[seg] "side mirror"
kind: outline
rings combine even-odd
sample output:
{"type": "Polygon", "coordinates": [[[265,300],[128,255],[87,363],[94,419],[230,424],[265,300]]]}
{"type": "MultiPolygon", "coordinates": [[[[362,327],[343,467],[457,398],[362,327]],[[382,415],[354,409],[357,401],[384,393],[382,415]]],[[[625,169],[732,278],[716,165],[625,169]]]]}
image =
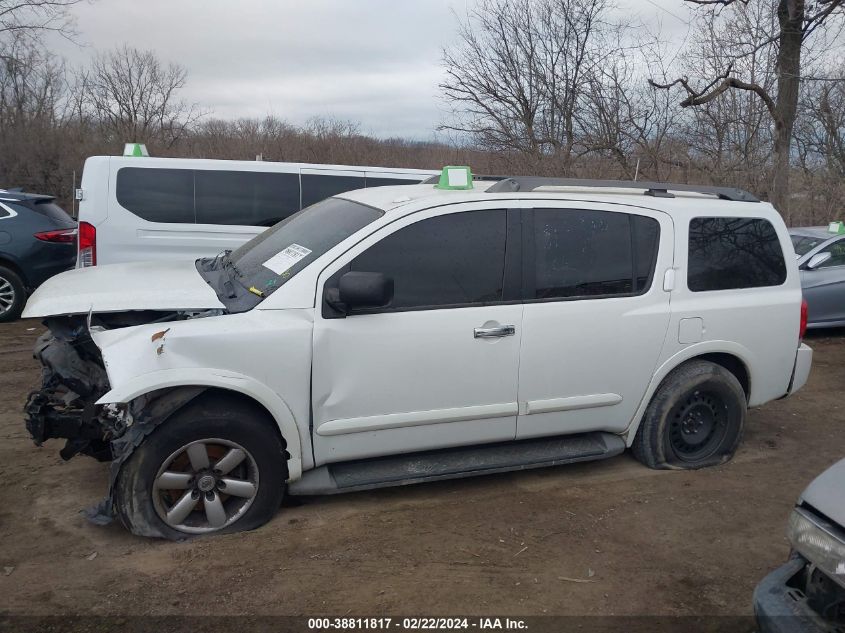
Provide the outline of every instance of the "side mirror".
{"type": "Polygon", "coordinates": [[[828,251],[824,252],[818,253],[811,258],[806,265],[806,268],[810,270],[817,268],[832,258],[832,253],[828,251]]]}
{"type": "Polygon", "coordinates": [[[393,299],[394,287],[393,280],[381,273],[349,271],[340,277],[338,291],[338,297],[341,303],[345,304],[347,309],[362,308],[374,308],[386,306],[393,299]]]}

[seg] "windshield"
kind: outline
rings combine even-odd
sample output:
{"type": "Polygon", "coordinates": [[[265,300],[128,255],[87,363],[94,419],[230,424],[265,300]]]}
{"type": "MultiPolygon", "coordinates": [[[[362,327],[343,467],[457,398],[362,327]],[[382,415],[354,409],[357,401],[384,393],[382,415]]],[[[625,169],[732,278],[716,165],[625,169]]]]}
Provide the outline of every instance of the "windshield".
{"type": "Polygon", "coordinates": [[[250,309],[288,281],[309,264],[345,239],[383,215],[382,211],[361,204],[338,198],[329,198],[292,215],[244,244],[234,251],[198,261],[197,267],[230,311],[238,312],[250,309]]]}
{"type": "Polygon", "coordinates": [[[803,256],[822,243],[828,238],[815,237],[798,235],[791,235],[791,239],[796,255],[803,256]]]}

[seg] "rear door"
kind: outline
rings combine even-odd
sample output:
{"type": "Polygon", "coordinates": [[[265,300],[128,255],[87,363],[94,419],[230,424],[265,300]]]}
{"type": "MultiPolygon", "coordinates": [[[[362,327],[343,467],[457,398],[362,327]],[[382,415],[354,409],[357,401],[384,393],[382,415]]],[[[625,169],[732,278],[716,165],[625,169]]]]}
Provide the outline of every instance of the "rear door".
{"type": "Polygon", "coordinates": [[[801,271],[801,281],[804,298],[808,301],[809,313],[809,321],[815,325],[831,323],[845,322],[845,238],[841,238],[823,248],[819,253],[830,252],[832,257],[826,262],[814,269],[805,269],[801,271]]]}
{"type": "Polygon", "coordinates": [[[520,413],[517,425],[517,438],[601,430],[622,432],[629,424],[653,374],[669,324],[669,293],[663,290],[664,271],[672,267],[673,231],[671,220],[667,214],[617,206],[599,206],[550,201],[536,204],[523,212],[524,260],[523,273],[524,311],[519,376],[520,413]]]}

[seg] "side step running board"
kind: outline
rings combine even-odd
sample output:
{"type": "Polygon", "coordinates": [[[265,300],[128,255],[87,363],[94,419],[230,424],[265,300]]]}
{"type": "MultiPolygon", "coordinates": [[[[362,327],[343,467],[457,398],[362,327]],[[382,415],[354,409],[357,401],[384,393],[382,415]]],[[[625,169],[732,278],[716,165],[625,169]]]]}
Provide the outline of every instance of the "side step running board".
{"type": "Polygon", "coordinates": [[[306,472],[300,480],[289,484],[288,493],[294,495],[316,495],[368,489],[519,470],[608,458],[623,453],[626,444],[621,437],[606,433],[589,433],[585,434],[525,440],[413,453],[325,465],[306,472]]]}

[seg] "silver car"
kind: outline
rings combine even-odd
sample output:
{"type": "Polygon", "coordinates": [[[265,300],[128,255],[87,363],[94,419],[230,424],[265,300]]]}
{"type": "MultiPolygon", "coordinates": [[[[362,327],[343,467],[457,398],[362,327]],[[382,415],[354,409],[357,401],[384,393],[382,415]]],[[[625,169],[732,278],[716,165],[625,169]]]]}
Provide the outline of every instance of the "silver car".
{"type": "Polygon", "coordinates": [[[789,229],[799,266],[801,282],[804,297],[808,303],[808,328],[817,328],[845,326],[845,234],[833,233],[826,227],[807,227],[789,229]]]}

